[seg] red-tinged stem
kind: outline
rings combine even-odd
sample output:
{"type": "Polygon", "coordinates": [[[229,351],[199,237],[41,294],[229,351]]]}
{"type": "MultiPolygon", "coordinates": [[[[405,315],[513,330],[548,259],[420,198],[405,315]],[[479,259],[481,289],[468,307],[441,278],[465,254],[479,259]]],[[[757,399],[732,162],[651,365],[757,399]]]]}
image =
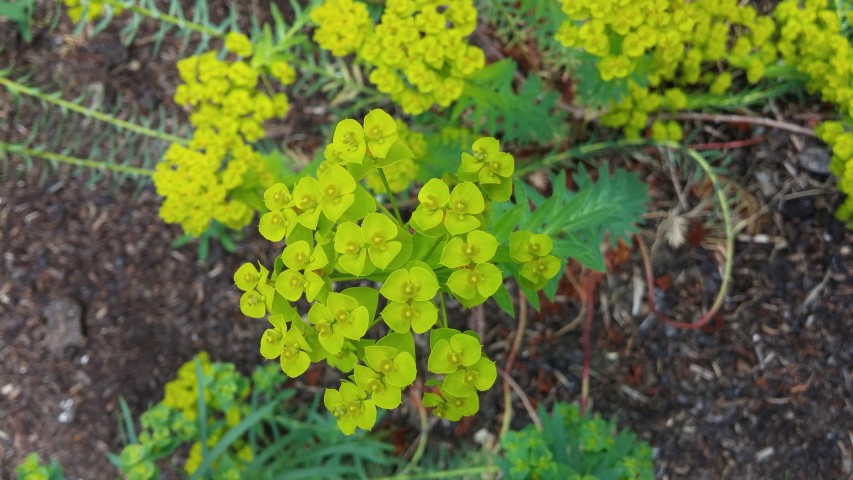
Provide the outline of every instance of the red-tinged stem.
{"type": "Polygon", "coordinates": [[[654,281],[649,252],[647,247],[640,235],[636,235],[635,238],[640,248],[646,277],[648,304],[650,311],[662,322],[671,326],[682,329],[698,330],[707,325],[714,317],[718,309],[714,307],[708,311],[696,322],[683,322],[675,320],[660,312],[656,308],[654,297],[654,281]]]}
{"type": "Polygon", "coordinates": [[[587,408],[589,395],[589,374],[591,359],[591,347],[590,340],[592,323],[594,308],[594,297],[595,289],[599,279],[599,274],[591,272],[587,278],[584,301],[586,310],[586,315],[583,326],[582,337],[583,356],[582,375],[582,384],[580,402],[580,414],[583,418],[587,408]]]}
{"type": "Polygon", "coordinates": [[[693,144],[688,147],[697,151],[731,149],[744,148],[758,144],[766,140],[767,136],[766,134],[748,139],[724,142],[693,144]]]}

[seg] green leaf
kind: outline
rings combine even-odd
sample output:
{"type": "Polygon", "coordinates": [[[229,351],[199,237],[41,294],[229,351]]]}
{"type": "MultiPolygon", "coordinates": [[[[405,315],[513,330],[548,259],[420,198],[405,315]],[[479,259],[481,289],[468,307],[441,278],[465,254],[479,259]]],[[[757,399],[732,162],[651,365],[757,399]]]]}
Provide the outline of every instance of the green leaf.
{"type": "Polygon", "coordinates": [[[504,284],[502,284],[495,293],[492,297],[501,309],[508,314],[513,318],[515,318],[515,310],[513,302],[504,284]]]}

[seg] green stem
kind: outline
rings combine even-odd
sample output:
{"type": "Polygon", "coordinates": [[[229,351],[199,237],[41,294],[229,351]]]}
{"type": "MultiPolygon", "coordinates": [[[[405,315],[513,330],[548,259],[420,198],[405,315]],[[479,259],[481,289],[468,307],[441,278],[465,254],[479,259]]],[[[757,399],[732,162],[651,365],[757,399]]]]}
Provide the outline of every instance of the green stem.
{"type": "Polygon", "coordinates": [[[448,328],[448,320],[446,308],[443,292],[440,291],[438,292],[441,310],[441,314],[442,326],[444,328],[448,328]]]}
{"type": "Polygon", "coordinates": [[[0,150],[5,150],[9,152],[43,158],[50,161],[100,170],[105,170],[125,174],[150,177],[154,172],[153,170],[114,164],[105,162],[99,162],[36,149],[32,149],[19,145],[0,142],[0,150]]]}
{"type": "Polygon", "coordinates": [[[426,480],[435,479],[458,478],[468,475],[479,475],[491,473],[495,473],[499,471],[499,467],[495,465],[486,465],[488,466],[468,467],[451,470],[427,472],[419,473],[394,475],[378,478],[374,480],[426,480]]]}
{"type": "Polygon", "coordinates": [[[396,203],[395,199],[384,171],[382,168],[377,168],[389,199],[399,224],[402,227],[404,224],[402,217],[396,203]]]}
{"type": "Polygon", "coordinates": [[[109,5],[115,8],[121,8],[154,20],[174,25],[181,29],[186,29],[214,37],[220,38],[224,38],[224,34],[218,30],[208,26],[196,23],[174,16],[162,12],[158,10],[149,9],[127,2],[116,0],[101,0],[101,3],[109,5]]]}
{"type": "Polygon", "coordinates": [[[75,103],[45,93],[14,81],[0,75],[0,83],[13,93],[19,92],[57,106],[115,126],[138,134],[154,138],[168,142],[185,145],[189,142],[184,138],[162,132],[145,127],[126,121],[118,119],[111,115],[94,110],[88,109],[75,103]]]}

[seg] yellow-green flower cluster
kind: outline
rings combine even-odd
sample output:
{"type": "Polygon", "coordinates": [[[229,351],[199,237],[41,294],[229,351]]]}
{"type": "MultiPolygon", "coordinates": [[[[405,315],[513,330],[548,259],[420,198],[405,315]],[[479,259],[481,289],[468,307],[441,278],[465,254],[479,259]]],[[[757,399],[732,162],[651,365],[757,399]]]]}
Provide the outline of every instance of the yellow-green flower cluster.
{"type": "MultiPolygon", "coordinates": [[[[183,84],[178,86],[174,98],[176,103],[190,110],[190,122],[196,128],[188,145],[172,144],[157,167],[153,178],[158,194],[165,198],[159,214],[168,223],[179,223],[186,233],[197,236],[207,229],[211,221],[215,220],[232,229],[240,229],[251,221],[255,210],[240,192],[255,190],[255,196],[275,181],[264,158],[249,145],[264,136],[263,122],[286,114],[289,108],[287,97],[281,93],[270,95],[258,89],[258,80],[262,72],[243,60],[232,61],[220,60],[214,51],[180,60],[177,66],[183,84]]],[[[246,56],[252,53],[252,44],[245,35],[233,32],[226,37],[226,48],[239,55],[246,56]]],[[[264,67],[283,84],[293,82],[295,75],[293,69],[282,60],[264,67]]]]}
{"type": "Polygon", "coordinates": [[[314,34],[314,40],[323,48],[330,51],[334,56],[344,56],[355,52],[372,30],[372,22],[366,4],[356,0],[325,0],[323,4],[311,11],[310,18],[318,26],[314,34]]]}
{"type": "MultiPolygon", "coordinates": [[[[402,120],[397,120],[397,133],[409,146],[413,153],[413,157],[383,168],[390,188],[391,193],[400,193],[408,190],[413,180],[417,177],[419,170],[417,159],[423,158],[426,152],[426,146],[425,137],[422,133],[410,131],[407,125],[402,120]]],[[[385,193],[385,187],[381,178],[377,171],[371,170],[365,178],[365,183],[368,189],[375,194],[385,193]]]]}
{"type": "Polygon", "coordinates": [[[711,94],[721,95],[730,88],[732,79],[731,67],[745,70],[748,82],[755,83],[764,77],[766,66],[777,61],[777,50],[770,40],[775,30],[775,23],[771,17],[758,15],[753,7],[739,4],[736,0],[699,0],[688,2],[681,0],[562,0],[563,11],[570,17],[562,25],[556,37],[565,46],[586,51],[597,58],[597,67],[602,81],[624,80],[628,81],[628,95],[610,109],[602,119],[604,125],[625,127],[627,137],[636,137],[646,124],[649,114],[661,109],[679,110],[687,107],[687,96],[681,88],[691,86],[704,86],[711,94]],[[633,76],[636,72],[648,81],[649,87],[642,87],[633,76]],[[663,89],[664,84],[678,87],[663,89]]]}
{"type": "Polygon", "coordinates": [[[380,22],[374,26],[363,3],[353,0],[329,0],[312,12],[311,19],[319,25],[314,38],[321,46],[337,55],[356,53],[359,59],[375,67],[369,78],[381,92],[386,93],[409,114],[420,114],[436,103],[445,108],[462,94],[466,78],[485,66],[485,56],[480,48],[468,44],[467,38],[476,28],[476,11],[471,0],[389,0],[386,4],[380,22]]]}
{"type": "MultiPolygon", "coordinates": [[[[85,10],[86,14],[86,20],[91,21],[101,16],[104,9],[103,1],[97,0],[88,0],[87,4],[86,6],[82,0],[63,0],[67,10],[70,19],[75,23],[80,22],[85,10]]],[[[114,8],[116,14],[121,13],[124,9],[120,7],[114,8]]]]}
{"type": "Polygon", "coordinates": [[[408,141],[423,141],[383,110],[370,110],[362,122],[348,118],[338,123],[315,176],[303,176],[291,189],[280,183],[267,188],[263,199],[269,211],[259,221],[259,233],[272,242],[286,242],[271,269],[262,264],[244,263],[234,274],[235,285],[241,290],[240,311],[252,318],[266,318],[270,324],[260,341],[260,356],[278,362],[283,372],[292,378],[304,374],[312,364],[323,361],[349,375],[337,389],[327,389],[323,401],[345,434],[374,427],[378,409],[394,409],[402,403],[402,392],[418,376],[414,335],[429,334],[429,371],[441,376],[437,392],[426,393],[422,401],[438,415],[454,420],[476,413],[479,407],[479,393],[491,387],[497,376],[495,365],[484,353],[478,336],[449,328],[446,313],[438,316],[447,294],[468,308],[481,304],[498,292],[503,283],[503,269],[497,265],[498,249],[513,249],[512,259],[525,287],[540,290],[557,274],[562,264],[553,254],[548,236],[506,231],[503,245],[488,229],[495,204],[511,200],[515,159],[501,150],[497,138],[482,138],[473,142],[472,152],[461,154],[461,165],[452,182],[432,177],[417,194],[418,204],[407,220],[399,213],[393,193],[387,191],[393,214],[365,188],[369,174],[385,175],[393,167],[413,160],[415,154],[408,141]],[[376,341],[366,336],[368,330],[382,322],[390,332],[376,341]],[[297,310],[303,298],[312,305],[305,316],[297,310]],[[379,288],[364,286],[365,281],[382,284],[379,288]],[[342,288],[348,282],[357,282],[358,286],[342,288]]]}
{"type": "MultiPolygon", "coordinates": [[[[138,436],[138,442],[127,445],[119,456],[119,466],[129,479],[152,480],[161,477],[156,465],[158,459],[169,456],[182,445],[192,442],[188,458],[184,465],[185,472],[192,475],[201,463],[201,444],[199,440],[199,385],[204,384],[203,395],[207,428],[207,448],[213,448],[226,432],[238,424],[243,417],[252,412],[248,397],[251,388],[249,380],[237,372],[233,363],[211,363],[207,352],[202,352],[179,368],[176,378],[165,385],[163,400],[147,410],[140,416],[141,430],[138,436]],[[200,367],[202,378],[198,378],[198,365],[200,367]]],[[[252,450],[245,440],[237,439],[212,466],[214,478],[239,478],[240,466],[252,461],[252,450]]]]}
{"type": "Polygon", "coordinates": [[[845,202],[836,210],[835,214],[838,219],[847,223],[849,227],[853,229],[853,131],[840,122],[834,121],[828,121],[819,125],[816,132],[822,140],[831,146],[833,153],[830,165],[830,172],[837,177],[839,190],[847,195],[845,202]]]}
{"type": "MultiPolygon", "coordinates": [[[[826,0],[811,0],[805,1],[785,0],[776,7],[774,15],[779,25],[778,49],[785,63],[794,66],[798,71],[808,75],[807,88],[811,93],[819,93],[824,100],[838,105],[843,116],[848,119],[853,111],[853,48],[841,30],[841,22],[837,13],[826,0]]],[[[848,223],[853,229],[853,132],[839,121],[822,123],[817,130],[819,137],[832,147],[833,154],[829,169],[838,179],[838,188],[848,197],[836,213],[837,218],[848,223]]]]}

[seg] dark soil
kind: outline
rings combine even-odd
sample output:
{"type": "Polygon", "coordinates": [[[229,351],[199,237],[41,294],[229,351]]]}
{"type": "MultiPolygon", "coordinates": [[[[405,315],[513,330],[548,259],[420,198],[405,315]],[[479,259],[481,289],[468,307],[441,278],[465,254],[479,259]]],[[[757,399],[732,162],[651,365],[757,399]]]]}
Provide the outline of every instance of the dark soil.
{"type": "MultiPolygon", "coordinates": [[[[592,333],[591,409],[636,432],[656,449],[656,471],[659,478],[853,479],[853,250],[853,234],[830,215],[840,198],[832,180],[804,169],[806,156],[820,156],[826,146],[772,131],[764,143],[732,152],[725,184],[736,199],[736,221],[747,219],[737,237],[733,284],[721,313],[703,330],[678,330],[649,315],[642,258],[635,243],[608,253],[611,266],[597,290],[592,333]]],[[[117,476],[105,453],[120,451],[117,402],[123,396],[136,414],[158,400],[177,367],[203,349],[215,360],[236,362],[245,372],[261,360],[256,348],[265,323],[242,316],[231,274],[244,260],[270,260],[277,252],[255,232],[237,243],[239,251],[228,255],[215,244],[206,263],[196,260],[196,246],[170,247],[180,229],[163,224],[157,215],[159,201],[151,187],[119,186],[108,178],[94,183],[39,162],[28,167],[13,156],[0,185],[0,464],[0,478],[11,478],[15,466],[32,450],[61,462],[68,478],[99,479],[117,476]]],[[[695,321],[710,306],[721,281],[722,223],[710,208],[712,195],[701,183],[687,187],[681,207],[674,190],[688,185],[689,172],[680,171],[674,188],[667,162],[654,155],[626,162],[649,182],[652,195],[649,217],[640,235],[651,248],[657,305],[665,313],[683,321],[695,321]],[[684,241],[675,247],[667,243],[661,221],[677,210],[688,226],[684,241]]],[[[113,43],[74,43],[57,33],[38,37],[32,46],[17,42],[8,23],[0,23],[0,64],[32,68],[44,85],[62,78],[103,85],[129,103],[168,104],[175,73],[166,63],[146,57],[146,48],[121,49],[113,43]]],[[[581,327],[557,335],[581,313],[577,294],[568,280],[554,304],[530,313],[513,374],[534,405],[579,399],[582,357],[581,327]]],[[[504,366],[518,322],[491,309],[456,313],[453,322],[483,331],[491,357],[504,366]]],[[[501,384],[484,397],[480,415],[457,425],[437,423],[432,437],[456,445],[470,445],[478,429],[498,433],[503,410],[501,384]]],[[[0,91],[0,141],[18,138],[27,121],[11,124],[15,107],[6,91],[0,91]]],[[[391,420],[410,442],[417,431],[416,414],[405,410],[391,420]]],[[[722,130],[726,140],[749,138],[762,131],[722,130]]],[[[519,399],[514,400],[516,428],[530,421],[519,399]]],[[[788,116],[806,112],[806,107],[791,105],[788,116]]],[[[579,280],[582,273],[575,267],[568,276],[579,280]]]]}

